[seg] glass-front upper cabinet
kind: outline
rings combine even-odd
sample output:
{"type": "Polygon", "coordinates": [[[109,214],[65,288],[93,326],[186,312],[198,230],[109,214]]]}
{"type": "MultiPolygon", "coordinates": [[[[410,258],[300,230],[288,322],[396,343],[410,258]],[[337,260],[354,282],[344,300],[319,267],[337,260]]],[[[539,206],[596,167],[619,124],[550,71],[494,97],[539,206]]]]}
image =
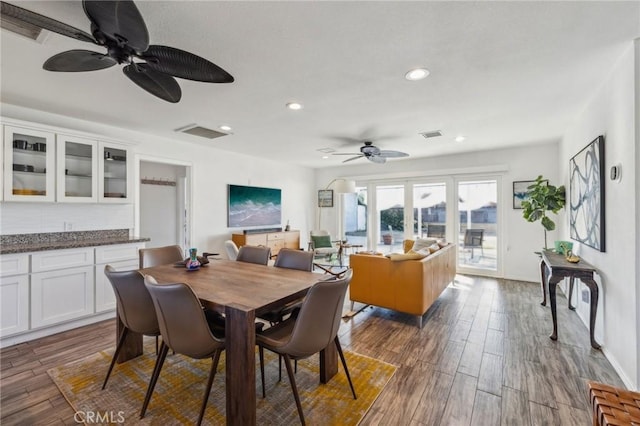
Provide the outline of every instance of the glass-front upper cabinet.
{"type": "Polygon", "coordinates": [[[98,157],[97,141],[60,134],[56,134],[57,158],[57,202],[98,202],[98,157]]]}
{"type": "Polygon", "coordinates": [[[99,202],[122,203],[129,203],[133,202],[132,186],[133,178],[133,159],[129,147],[122,145],[104,142],[98,143],[99,151],[99,202]]]}
{"type": "Polygon", "coordinates": [[[5,125],[3,134],[4,138],[4,201],[32,201],[39,202],[55,200],[55,142],[54,133],[5,125]]]}

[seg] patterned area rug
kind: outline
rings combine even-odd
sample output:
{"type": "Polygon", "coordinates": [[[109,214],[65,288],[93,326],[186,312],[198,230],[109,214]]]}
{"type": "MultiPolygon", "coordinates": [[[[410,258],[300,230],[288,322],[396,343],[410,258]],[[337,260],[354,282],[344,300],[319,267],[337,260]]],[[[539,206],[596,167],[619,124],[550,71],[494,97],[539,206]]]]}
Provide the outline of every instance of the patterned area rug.
{"type": "MultiPolygon", "coordinates": [[[[145,417],[139,421],[139,414],[155,360],[153,343],[146,341],[144,355],[122,364],[116,364],[105,390],[101,388],[113,350],[104,351],[47,371],[72,407],[83,415],[98,415],[107,420],[129,424],[172,425],[189,423],[194,424],[197,418],[210,367],[211,360],[195,360],[179,355],[168,355],[145,417]]],[[[316,425],[356,425],[366,413],[395,372],[396,366],[352,352],[344,351],[358,398],[353,400],[341,363],[337,374],[326,384],[319,384],[318,356],[299,361],[296,379],[307,424],[316,425]]],[[[256,377],[257,423],[261,425],[281,425],[300,424],[294,400],[284,366],[282,381],[278,382],[278,358],[265,350],[266,399],[261,396],[259,365],[256,358],[256,377]]],[[[210,395],[203,423],[213,425],[225,424],[225,353],[223,353],[210,395]]]]}

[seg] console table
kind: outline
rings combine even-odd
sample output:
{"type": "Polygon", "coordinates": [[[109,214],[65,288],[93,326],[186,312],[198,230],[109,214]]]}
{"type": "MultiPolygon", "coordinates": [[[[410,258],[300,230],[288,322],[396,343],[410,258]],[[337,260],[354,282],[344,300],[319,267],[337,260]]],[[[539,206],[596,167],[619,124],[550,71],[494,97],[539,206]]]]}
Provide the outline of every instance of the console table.
{"type": "Polygon", "coordinates": [[[281,248],[289,248],[297,250],[300,249],[300,233],[296,230],[291,231],[267,232],[255,232],[244,234],[232,234],[232,241],[239,247],[246,245],[260,246],[260,245],[268,247],[271,249],[271,255],[276,256],[281,248]]]}
{"type": "Polygon", "coordinates": [[[542,305],[546,307],[546,300],[545,283],[548,287],[549,297],[551,308],[553,325],[553,331],[550,337],[553,340],[557,340],[556,286],[560,281],[566,277],[570,277],[569,306],[570,309],[576,309],[571,306],[571,296],[575,278],[579,279],[588,286],[591,294],[590,301],[590,336],[591,346],[595,349],[600,349],[600,345],[595,341],[594,334],[595,323],[598,299],[599,294],[597,285],[592,276],[596,270],[593,266],[582,260],[577,263],[568,262],[563,255],[544,249],[541,253],[541,259],[540,266],[542,279],[541,284],[543,295],[543,300],[542,305]]]}

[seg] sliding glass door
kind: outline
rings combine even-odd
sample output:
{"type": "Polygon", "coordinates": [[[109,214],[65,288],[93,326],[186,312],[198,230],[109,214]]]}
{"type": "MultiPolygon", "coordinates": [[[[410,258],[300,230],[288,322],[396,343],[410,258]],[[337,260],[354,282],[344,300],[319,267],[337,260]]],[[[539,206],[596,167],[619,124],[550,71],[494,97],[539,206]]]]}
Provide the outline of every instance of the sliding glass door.
{"type": "Polygon", "coordinates": [[[375,182],[361,183],[357,190],[357,208],[351,214],[351,226],[347,227],[345,237],[349,242],[362,245],[362,250],[371,250],[385,254],[403,251],[403,239],[434,238],[454,242],[458,247],[458,270],[465,273],[500,276],[499,207],[499,193],[500,181],[498,177],[489,176],[476,178],[462,177],[441,177],[436,179],[395,182],[375,182]]]}
{"type": "Polygon", "coordinates": [[[495,273],[498,269],[498,181],[494,179],[484,179],[480,180],[458,180],[457,184],[458,206],[458,233],[457,237],[458,249],[458,267],[473,272],[483,272],[495,273]]]}

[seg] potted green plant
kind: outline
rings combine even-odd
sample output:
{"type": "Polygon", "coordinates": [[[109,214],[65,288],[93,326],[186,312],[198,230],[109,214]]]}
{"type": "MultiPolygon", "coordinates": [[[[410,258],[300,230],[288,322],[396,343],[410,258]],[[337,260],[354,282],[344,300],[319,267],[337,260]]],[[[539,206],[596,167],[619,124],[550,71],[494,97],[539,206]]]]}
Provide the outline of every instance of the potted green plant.
{"type": "Polygon", "coordinates": [[[564,185],[557,187],[549,184],[547,180],[540,175],[536,179],[534,183],[527,188],[527,198],[522,201],[523,213],[523,217],[529,222],[535,222],[540,220],[544,229],[544,248],[547,249],[547,231],[551,231],[555,229],[555,222],[547,215],[547,211],[556,214],[565,206],[565,189],[564,185]]]}

